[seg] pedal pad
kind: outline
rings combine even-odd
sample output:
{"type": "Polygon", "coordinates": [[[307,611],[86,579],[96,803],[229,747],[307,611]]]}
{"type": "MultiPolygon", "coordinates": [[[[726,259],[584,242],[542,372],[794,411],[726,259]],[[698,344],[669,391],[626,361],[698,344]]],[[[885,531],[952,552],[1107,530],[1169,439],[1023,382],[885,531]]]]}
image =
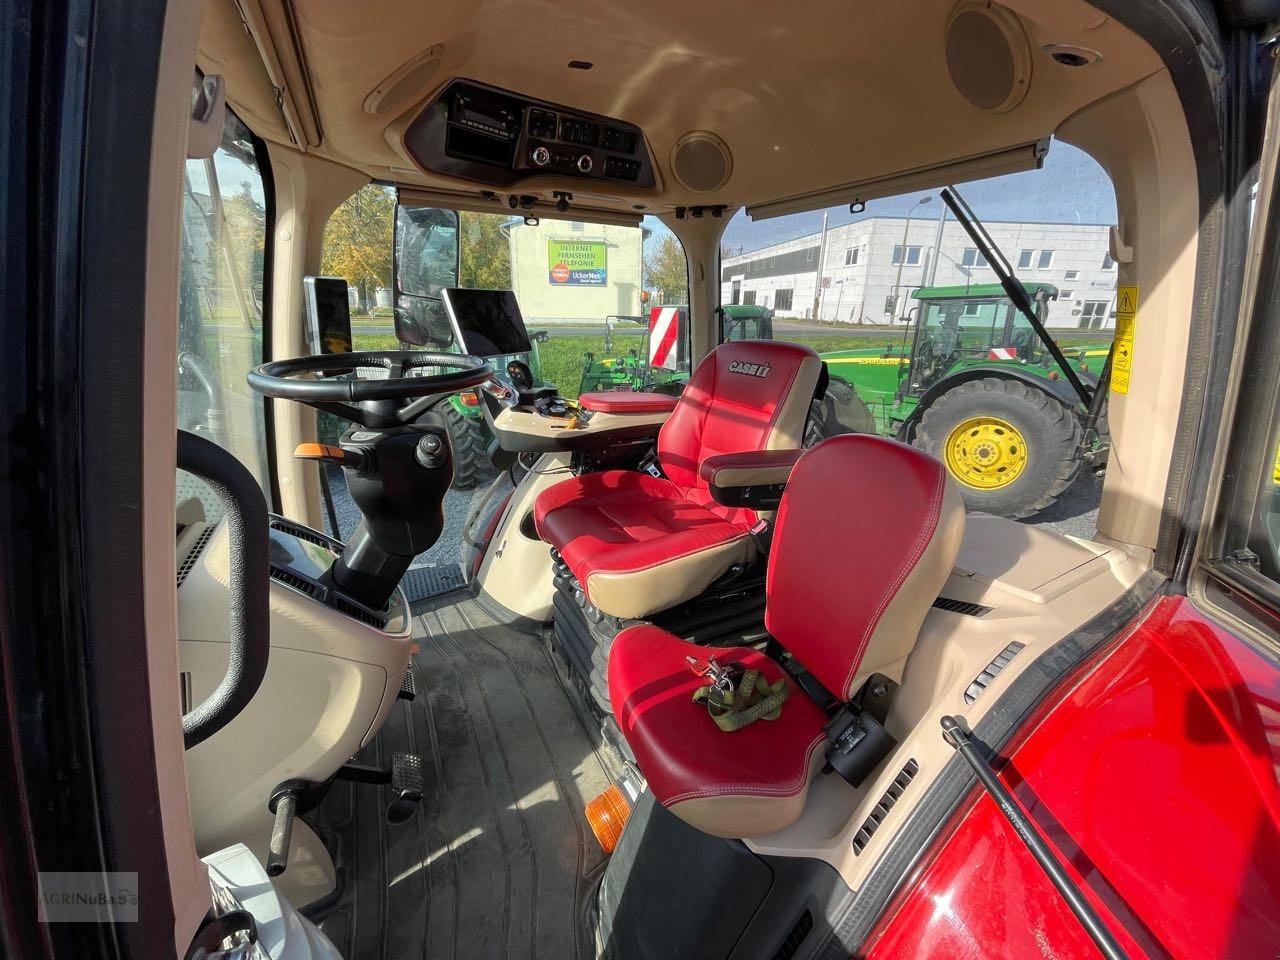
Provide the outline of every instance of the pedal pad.
{"type": "Polygon", "coordinates": [[[397,753],[393,755],[391,770],[391,786],[395,796],[387,810],[387,821],[394,824],[405,822],[412,817],[422,799],[424,790],[423,761],[417,754],[397,753]]]}
{"type": "Polygon", "coordinates": [[[412,666],[409,666],[405,672],[400,690],[398,694],[398,699],[409,701],[413,701],[416,697],[416,682],[414,672],[412,666]]]}

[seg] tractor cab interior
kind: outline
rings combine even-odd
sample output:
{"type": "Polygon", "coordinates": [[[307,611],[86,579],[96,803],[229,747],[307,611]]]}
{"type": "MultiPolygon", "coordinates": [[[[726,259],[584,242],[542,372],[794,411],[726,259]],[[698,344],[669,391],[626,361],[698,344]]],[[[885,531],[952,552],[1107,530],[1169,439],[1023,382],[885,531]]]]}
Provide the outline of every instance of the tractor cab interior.
{"type": "MultiPolygon", "coordinates": [[[[168,382],[144,411],[148,529],[178,532],[147,544],[178,589],[154,601],[178,626],[152,664],[155,723],[184,724],[186,743],[157,750],[163,798],[211,864],[243,844],[318,956],[815,957],[857,952],[959,799],[953,750],[939,724],[956,714],[997,743],[1083,655],[1083,642],[1173,565],[1169,510],[1180,494],[1171,468],[1194,438],[1199,411],[1188,408],[1212,299],[1196,292],[1214,270],[1202,231],[1220,229],[1223,170],[1202,153],[1206,68],[1183,57],[1199,8],[1076,0],[939,0],[854,6],[821,0],[796,19],[780,8],[741,16],[717,4],[379,4],[211,1],[170,7],[164,23],[147,238],[146,379],[168,382]],[[809,255],[782,247],[743,273],[770,293],[743,303],[724,237],[730,221],[755,225],[1039,169],[1053,148],[1087,154],[1114,187],[1116,220],[1097,231],[1115,284],[1133,293],[1119,362],[1110,343],[1068,350],[1064,375],[1036,329],[1059,288],[1021,269],[1039,318],[1033,327],[988,270],[957,288],[928,284],[910,216],[894,223],[890,339],[839,355],[816,341],[836,328],[819,309],[854,289],[813,286],[813,310],[776,278],[809,255]],[[388,276],[325,287],[347,264],[325,233],[343,215],[368,232],[377,206],[388,276]],[[1082,536],[1022,521],[1087,473],[1099,492],[1095,527],[1082,536]],[[456,544],[465,582],[417,595],[406,580],[445,541],[456,544]],[[586,323],[610,337],[579,378],[552,350],[586,323]],[[1029,408],[1060,427],[1064,452],[1043,453],[1029,408]],[[671,286],[650,296],[661,249],[675,252],[671,286]],[[1000,432],[973,398],[981,388],[1000,393],[1000,432]],[[1003,511],[994,495],[1017,468],[1017,506],[1003,511]],[[874,390],[845,370],[884,370],[874,390]]],[[[288,933],[263,921],[257,932],[269,953],[288,933]]]]}

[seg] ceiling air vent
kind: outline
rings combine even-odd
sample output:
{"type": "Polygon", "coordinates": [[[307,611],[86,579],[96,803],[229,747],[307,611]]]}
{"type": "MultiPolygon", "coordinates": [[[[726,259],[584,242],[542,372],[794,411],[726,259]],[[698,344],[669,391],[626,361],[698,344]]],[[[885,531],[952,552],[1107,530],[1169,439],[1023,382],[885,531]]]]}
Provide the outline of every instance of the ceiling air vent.
{"type": "Polygon", "coordinates": [[[964,693],[964,699],[967,705],[972,703],[1026,645],[1016,641],[1008,644],[987,666],[969,686],[964,693]]]}
{"type": "Polygon", "coordinates": [[[190,550],[179,564],[176,577],[176,586],[180,588],[194,568],[202,553],[216,530],[216,525],[210,523],[198,534],[190,550]]]}
{"type": "Polygon", "coordinates": [[[990,613],[994,608],[980,604],[943,597],[939,597],[934,600],[932,608],[974,617],[982,617],[990,613]]]}
{"type": "Polygon", "coordinates": [[[914,759],[910,759],[886,791],[854,837],[852,843],[855,854],[860,854],[894,805],[918,771],[918,764],[914,759]]]}

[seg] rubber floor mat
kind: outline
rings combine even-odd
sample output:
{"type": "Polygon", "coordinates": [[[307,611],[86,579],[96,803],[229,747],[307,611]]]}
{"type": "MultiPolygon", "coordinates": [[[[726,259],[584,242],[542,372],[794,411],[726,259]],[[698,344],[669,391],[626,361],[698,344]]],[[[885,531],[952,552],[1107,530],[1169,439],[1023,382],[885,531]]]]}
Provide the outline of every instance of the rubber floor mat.
{"type": "Polygon", "coordinates": [[[418,752],[424,759],[426,787],[418,813],[404,824],[389,824],[385,817],[389,788],[338,781],[319,808],[306,817],[334,851],[340,889],[333,903],[308,911],[348,960],[399,960],[403,958],[585,958],[595,956],[591,920],[593,896],[606,860],[583,814],[584,803],[610,784],[608,759],[599,752],[598,738],[575,710],[539,637],[495,622],[470,599],[444,598],[419,608],[416,631],[421,650],[414,658],[417,699],[397,702],[384,728],[358,759],[386,767],[396,751],[418,752]]]}

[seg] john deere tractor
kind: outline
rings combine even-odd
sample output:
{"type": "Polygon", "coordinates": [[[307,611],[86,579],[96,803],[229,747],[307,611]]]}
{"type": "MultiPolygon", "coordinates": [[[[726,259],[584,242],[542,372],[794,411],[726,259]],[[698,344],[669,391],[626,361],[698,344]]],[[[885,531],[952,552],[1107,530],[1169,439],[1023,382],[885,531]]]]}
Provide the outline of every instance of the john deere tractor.
{"type": "MultiPolygon", "coordinates": [[[[867,409],[877,434],[898,437],[926,450],[943,462],[958,482],[969,508],[1020,519],[1048,507],[1072,485],[1085,461],[1098,470],[1105,463],[1106,428],[1101,396],[1092,416],[1026,318],[1014,307],[999,284],[919,288],[912,296],[918,303],[915,321],[904,331],[902,344],[890,351],[855,349],[823,354],[833,381],[849,385],[867,409]]],[[[1062,349],[1079,381],[1096,388],[1109,354],[1110,340],[1099,339],[1062,349]]],[[[1047,303],[1059,293],[1051,284],[1025,284],[1043,325],[1047,303]]]]}

